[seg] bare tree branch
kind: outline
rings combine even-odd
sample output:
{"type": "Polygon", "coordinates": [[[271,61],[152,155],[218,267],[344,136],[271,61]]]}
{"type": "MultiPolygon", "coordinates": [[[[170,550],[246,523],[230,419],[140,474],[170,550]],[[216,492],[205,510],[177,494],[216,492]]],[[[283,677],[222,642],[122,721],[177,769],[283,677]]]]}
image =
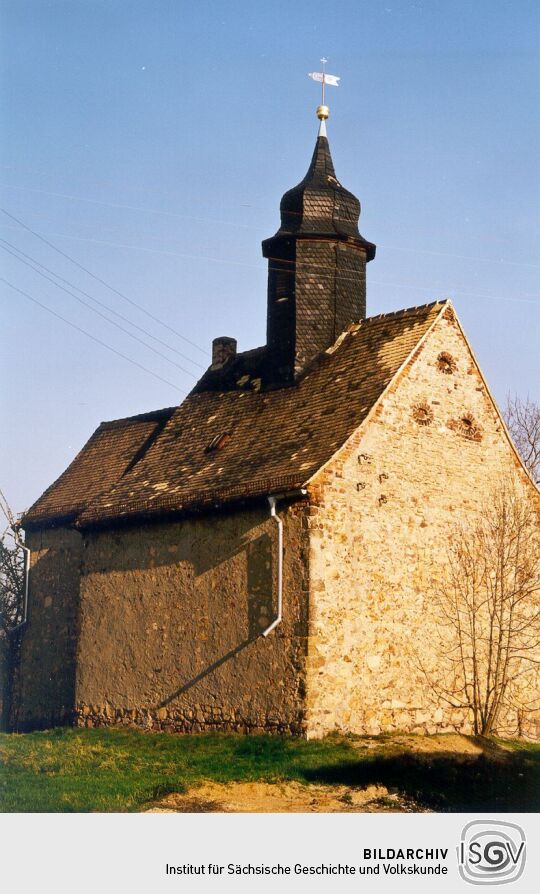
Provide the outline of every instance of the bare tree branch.
{"type": "Polygon", "coordinates": [[[536,483],[540,485],[540,406],[528,397],[524,400],[515,395],[508,394],[504,415],[505,420],[516,447],[521,456],[526,467],[536,483]]]}
{"type": "Polygon", "coordinates": [[[501,714],[511,703],[519,714],[519,728],[523,727],[530,692],[537,692],[540,667],[540,527],[539,518],[530,501],[505,483],[491,497],[479,516],[469,527],[457,526],[450,532],[443,581],[434,585],[430,598],[439,639],[437,671],[429,671],[421,664],[421,668],[435,694],[449,704],[471,710],[475,734],[488,735],[495,730],[501,714]],[[516,681],[527,677],[530,687],[517,686],[516,681]]]}
{"type": "Polygon", "coordinates": [[[22,548],[23,544],[20,531],[20,525],[1,490],[0,491],[0,510],[5,516],[8,526],[0,539],[0,636],[7,636],[10,632],[22,619],[24,592],[24,553],[22,548]]]}

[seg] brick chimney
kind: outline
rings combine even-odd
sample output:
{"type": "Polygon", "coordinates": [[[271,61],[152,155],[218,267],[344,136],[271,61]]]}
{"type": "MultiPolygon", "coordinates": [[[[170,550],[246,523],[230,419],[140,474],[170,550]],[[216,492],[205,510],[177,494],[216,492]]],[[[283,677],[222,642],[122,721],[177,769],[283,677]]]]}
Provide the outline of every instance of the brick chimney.
{"type": "Polygon", "coordinates": [[[212,367],[220,367],[224,365],[228,359],[236,356],[237,348],[237,341],[233,338],[224,336],[213,339],[212,344],[212,367]]]}

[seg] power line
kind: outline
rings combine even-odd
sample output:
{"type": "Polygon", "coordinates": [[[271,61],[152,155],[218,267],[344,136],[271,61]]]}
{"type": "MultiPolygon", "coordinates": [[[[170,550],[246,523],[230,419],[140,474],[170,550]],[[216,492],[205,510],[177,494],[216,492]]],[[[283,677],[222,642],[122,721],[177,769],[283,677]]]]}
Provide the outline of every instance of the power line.
{"type": "Polygon", "coordinates": [[[114,348],[76,324],[67,319],[41,302],[30,294],[19,288],[1,276],[0,281],[42,308],[49,313],[102,346],[106,348],[113,353],[157,379],[177,390],[186,393],[180,389],[174,384],[145,367],[137,361],[118,351],[114,348]]]}
{"type": "MultiPolygon", "coordinates": [[[[338,282],[358,282],[358,276],[336,271],[334,267],[303,262],[298,265],[296,270],[292,267],[288,270],[281,267],[268,267],[269,271],[284,273],[293,276],[299,268],[303,270],[311,267],[315,272],[308,275],[320,278],[328,278],[333,280],[337,278],[338,282]]],[[[444,287],[446,294],[453,292],[469,297],[474,297],[486,300],[499,300],[514,303],[525,303],[540,307],[540,301],[517,298],[508,298],[504,296],[497,296],[468,292],[458,287],[444,287]]],[[[392,283],[370,279],[370,283],[374,284],[399,288],[406,288],[430,292],[443,287],[424,286],[402,283],[392,283]]],[[[269,261],[278,262],[293,265],[298,264],[293,260],[285,260],[280,258],[268,257],[269,261]]]]}
{"type": "Polygon", "coordinates": [[[7,216],[69,261],[82,270],[98,282],[106,287],[123,299],[140,310],[153,320],[167,329],[206,355],[206,351],[163,321],[154,315],[142,306],[93,273],[66,253],[31,228],[18,218],[13,215],[3,208],[0,210],[7,216]]]}
{"type": "MultiPolygon", "coordinates": [[[[153,335],[128,318],[118,312],[113,308],[101,301],[47,267],[6,240],[0,238],[0,242],[7,246],[31,262],[49,273],[57,279],[84,295],[91,300],[147,336],[162,345],[169,350],[177,354],[185,360],[203,369],[203,365],[195,361],[172,346],[153,335]]],[[[23,263],[21,258],[16,258],[23,263]]]]}
{"type": "Polygon", "coordinates": [[[413,252],[427,255],[451,258],[461,260],[466,260],[487,263],[495,263],[536,269],[540,269],[540,264],[512,261],[502,258],[492,258],[462,255],[425,249],[415,249],[393,246],[395,245],[386,245],[383,243],[377,243],[378,247],[393,251],[397,251],[409,253],[413,252]]]}
{"type": "MultiPolygon", "coordinates": [[[[540,301],[523,298],[511,298],[504,296],[498,296],[489,294],[475,293],[468,292],[458,287],[446,287],[444,291],[447,297],[451,297],[451,292],[462,296],[476,298],[481,300],[500,301],[511,303],[525,303],[540,308],[540,301]]],[[[401,283],[394,283],[381,281],[370,279],[371,284],[387,287],[419,290],[430,293],[435,288],[424,286],[401,283]]]]}
{"type": "Polygon", "coordinates": [[[183,214],[176,212],[159,209],[147,208],[103,201],[104,200],[91,199],[74,195],[55,192],[36,188],[17,186],[9,184],[0,183],[0,187],[23,191],[28,191],[65,199],[121,210],[128,210],[138,212],[145,214],[152,214],[189,220],[206,223],[211,223],[240,228],[245,229],[254,229],[253,225],[242,224],[232,221],[183,214]]]}
{"type": "MultiPolygon", "coordinates": [[[[203,261],[207,261],[257,269],[261,269],[261,264],[252,264],[228,258],[222,258],[203,255],[196,255],[171,251],[164,249],[160,249],[114,242],[113,241],[77,236],[70,234],[56,232],[48,235],[52,235],[77,241],[88,242],[99,245],[105,245],[113,247],[180,258],[203,261]]],[[[18,228],[6,226],[10,229],[16,229],[18,228]]],[[[204,350],[198,346],[195,345],[200,350],[204,350]]],[[[173,328],[173,332],[177,333],[173,328]]],[[[140,308],[146,313],[143,308],[140,308]]]]}
{"type": "MultiPolygon", "coordinates": [[[[262,265],[239,261],[234,259],[175,252],[163,249],[158,249],[84,237],[80,237],[63,233],[55,233],[54,235],[78,241],[89,242],[113,247],[193,260],[213,262],[260,270],[262,265]]],[[[415,289],[430,292],[443,288],[446,293],[453,291],[465,296],[487,300],[498,300],[513,303],[526,303],[539,307],[539,301],[507,297],[468,292],[459,287],[422,286],[408,283],[386,283],[382,281],[370,280],[375,284],[400,288],[415,289]]],[[[326,275],[330,277],[334,276],[334,268],[304,264],[305,267],[310,266],[319,271],[321,276],[326,275]],[[323,273],[325,269],[329,271],[327,274],[323,273]]],[[[354,282],[354,277],[341,276],[343,280],[349,279],[354,282]]],[[[270,258],[268,260],[283,260],[270,258]]]]}
{"type": "MultiPolygon", "coordinates": [[[[216,224],[251,230],[258,230],[258,227],[237,222],[205,217],[193,216],[165,210],[115,203],[68,194],[4,183],[0,183],[0,187],[21,191],[27,191],[80,202],[121,210],[128,210],[145,214],[153,214],[206,223],[216,224]]],[[[514,261],[502,258],[495,258],[472,256],[466,256],[432,250],[407,247],[400,247],[378,243],[379,247],[395,251],[430,255],[488,263],[494,263],[538,269],[540,264],[514,261]]],[[[302,212],[287,211],[290,216],[301,216],[302,212]]]]}
{"type": "Polygon", "coordinates": [[[0,245],[3,250],[14,257],[21,263],[33,270],[56,287],[67,293],[80,303],[133,339],[185,373],[195,378],[197,377],[193,372],[189,371],[157,349],[110,318],[68,289],[56,282],[50,277],[43,273],[35,266],[24,260],[4,245],[0,245]]]}

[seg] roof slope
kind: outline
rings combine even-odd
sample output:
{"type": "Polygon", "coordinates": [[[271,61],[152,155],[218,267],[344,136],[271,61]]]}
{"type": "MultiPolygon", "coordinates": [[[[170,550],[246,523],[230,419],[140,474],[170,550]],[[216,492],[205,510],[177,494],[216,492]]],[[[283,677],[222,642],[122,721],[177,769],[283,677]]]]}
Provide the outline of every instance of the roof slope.
{"type": "Polygon", "coordinates": [[[65,471],[44,493],[25,514],[23,521],[24,526],[37,527],[41,524],[66,523],[74,520],[83,509],[102,492],[114,485],[134,462],[176,409],[172,407],[154,412],[101,424],[65,471]]]}
{"type": "Polygon", "coordinates": [[[354,432],[446,305],[445,301],[371,318],[351,326],[332,348],[320,355],[296,385],[267,392],[239,390],[192,392],[172,414],[129,469],[128,453],[134,454],[135,436],[130,450],[122,446],[132,433],[131,419],[102,425],[67,471],[32,508],[23,521],[28,526],[45,520],[48,506],[65,505],[67,495],[73,495],[73,516],[78,513],[78,524],[88,526],[208,506],[303,486],[354,432]],[[208,449],[213,439],[225,434],[221,448],[208,449]],[[83,497],[87,507],[80,513],[83,497]],[[76,484],[85,485],[84,493],[76,484]],[[124,450],[122,461],[117,456],[124,450]]]}

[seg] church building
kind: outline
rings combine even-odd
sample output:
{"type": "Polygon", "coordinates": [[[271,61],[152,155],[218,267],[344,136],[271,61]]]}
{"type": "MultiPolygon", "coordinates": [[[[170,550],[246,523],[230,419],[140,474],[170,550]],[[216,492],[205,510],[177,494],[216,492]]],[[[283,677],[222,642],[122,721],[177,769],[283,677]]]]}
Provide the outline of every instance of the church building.
{"type": "Polygon", "coordinates": [[[69,723],[87,727],[117,724],[175,732],[225,731],[290,733],[314,738],[333,731],[369,734],[397,730],[423,732],[471,731],[469,713],[436,698],[417,662],[419,648],[425,661],[437,662],[429,598],[441,570],[451,525],[483,508],[489,483],[504,475],[536,500],[538,492],[525,471],[454,310],[448,299],[370,317],[366,309],[366,270],[376,247],[359,232],[360,202],[336,177],[325,128],[326,107],[319,107],[321,126],[306,177],[281,198],[281,227],[261,245],[268,263],[267,344],[239,353],[234,337],[214,338],[211,364],[181,405],[102,423],[66,470],[26,513],[23,523],[31,556],[27,613],[13,707],[13,728],[25,730],[69,723]]]}

